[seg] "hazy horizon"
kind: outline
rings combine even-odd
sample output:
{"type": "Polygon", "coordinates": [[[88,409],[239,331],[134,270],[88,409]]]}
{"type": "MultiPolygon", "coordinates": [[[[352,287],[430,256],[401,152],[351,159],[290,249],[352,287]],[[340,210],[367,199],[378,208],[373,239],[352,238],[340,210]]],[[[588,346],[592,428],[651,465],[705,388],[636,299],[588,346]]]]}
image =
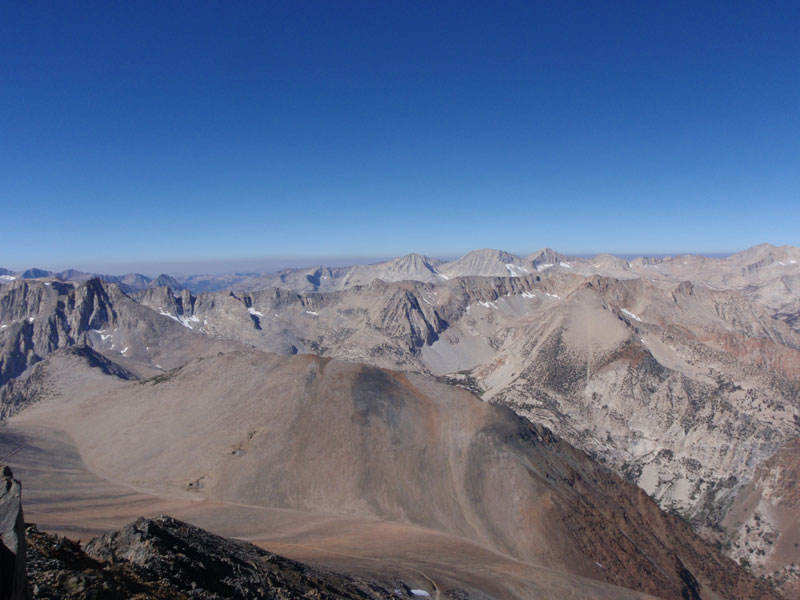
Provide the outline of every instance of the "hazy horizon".
{"type": "MultiPolygon", "coordinates": [[[[105,275],[123,275],[131,273],[137,273],[150,277],[155,277],[161,274],[175,276],[202,275],[221,275],[239,273],[268,273],[290,268],[303,268],[317,266],[337,267],[384,262],[404,255],[380,256],[343,256],[329,255],[312,257],[303,256],[265,257],[253,257],[236,259],[156,261],[91,262],[74,264],[60,262],[21,265],[0,264],[0,268],[4,268],[17,272],[35,268],[58,273],[69,269],[105,275]]],[[[640,257],[661,258],[670,256],[697,255],[712,258],[723,258],[747,248],[723,252],[624,253],[610,252],[582,253],[563,252],[557,248],[553,249],[569,256],[588,258],[602,254],[609,254],[628,260],[640,257]]],[[[421,253],[431,258],[450,261],[463,256],[465,252],[437,256],[421,253]]],[[[541,248],[524,252],[511,252],[523,258],[541,248]]]]}

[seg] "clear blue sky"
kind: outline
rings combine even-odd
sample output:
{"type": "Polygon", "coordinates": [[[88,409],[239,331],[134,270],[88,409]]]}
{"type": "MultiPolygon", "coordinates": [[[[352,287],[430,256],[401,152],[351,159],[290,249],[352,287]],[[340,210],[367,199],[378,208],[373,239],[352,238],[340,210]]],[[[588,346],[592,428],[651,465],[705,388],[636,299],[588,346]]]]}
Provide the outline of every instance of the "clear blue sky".
{"type": "Polygon", "coordinates": [[[0,7],[0,267],[52,266],[284,256],[392,256],[412,251],[451,256],[475,247],[495,247],[525,253],[546,245],[571,253],[608,252],[734,251],[761,242],[800,244],[800,2],[747,2],[331,2],[1,2],[0,7]]]}

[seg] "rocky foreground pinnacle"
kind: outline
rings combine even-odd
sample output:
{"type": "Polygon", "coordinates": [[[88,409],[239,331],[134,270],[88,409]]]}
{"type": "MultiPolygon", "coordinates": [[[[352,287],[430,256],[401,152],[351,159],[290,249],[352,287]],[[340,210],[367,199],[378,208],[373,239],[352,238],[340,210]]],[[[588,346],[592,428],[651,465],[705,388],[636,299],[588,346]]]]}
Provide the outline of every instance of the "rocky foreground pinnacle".
{"type": "Polygon", "coordinates": [[[0,600],[21,600],[27,598],[25,530],[21,501],[21,485],[19,481],[14,479],[10,468],[2,465],[0,477],[0,600]]]}

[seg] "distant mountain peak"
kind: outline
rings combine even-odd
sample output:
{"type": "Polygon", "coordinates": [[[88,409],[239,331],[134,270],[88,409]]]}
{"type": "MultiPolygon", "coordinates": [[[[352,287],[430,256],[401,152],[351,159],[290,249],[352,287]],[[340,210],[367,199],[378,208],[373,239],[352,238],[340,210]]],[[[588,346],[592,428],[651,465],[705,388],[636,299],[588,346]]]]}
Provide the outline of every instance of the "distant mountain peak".
{"type": "Polygon", "coordinates": [[[561,253],[549,247],[545,247],[527,256],[526,259],[534,263],[534,267],[540,263],[557,263],[566,259],[569,258],[561,253]]]}
{"type": "Polygon", "coordinates": [[[40,278],[52,276],[53,274],[52,272],[37,268],[32,268],[27,270],[22,273],[22,278],[27,279],[40,278]]]}
{"type": "Polygon", "coordinates": [[[433,259],[427,256],[417,253],[409,253],[409,254],[396,258],[388,262],[397,265],[406,265],[421,268],[433,269],[437,265],[442,263],[443,261],[437,259],[433,259]]]}
{"type": "Polygon", "coordinates": [[[519,257],[509,252],[500,249],[488,248],[482,248],[480,249],[472,250],[461,258],[474,257],[479,257],[494,258],[508,262],[515,260],[519,260],[519,257]]]}
{"type": "Polygon", "coordinates": [[[512,276],[523,276],[529,273],[528,267],[529,263],[517,256],[502,250],[486,248],[471,251],[457,260],[441,265],[438,269],[448,277],[477,276],[505,277],[512,276]]]}
{"type": "Polygon", "coordinates": [[[148,288],[161,287],[167,287],[175,291],[183,290],[185,286],[179,281],[176,278],[166,274],[161,274],[151,281],[147,286],[148,288]]]}

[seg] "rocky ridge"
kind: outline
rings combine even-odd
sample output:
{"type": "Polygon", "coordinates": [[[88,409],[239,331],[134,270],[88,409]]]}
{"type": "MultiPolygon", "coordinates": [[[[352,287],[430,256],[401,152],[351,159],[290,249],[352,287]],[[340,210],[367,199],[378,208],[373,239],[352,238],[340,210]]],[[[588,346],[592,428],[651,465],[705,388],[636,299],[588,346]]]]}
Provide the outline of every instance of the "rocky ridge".
{"type": "Polygon", "coordinates": [[[150,374],[177,366],[198,354],[234,348],[236,343],[200,338],[183,326],[176,317],[170,319],[135,302],[116,285],[93,279],[81,284],[20,280],[0,287],[0,386],[27,374],[30,368],[58,349],[81,345],[93,347],[122,366],[138,374],[150,374]]]}
{"type": "Polygon", "coordinates": [[[762,244],[723,259],[695,255],[625,258],[602,254],[590,258],[567,256],[549,248],[544,248],[523,258],[502,250],[486,249],[472,251],[460,258],[449,262],[413,254],[374,264],[343,267],[321,266],[287,269],[271,273],[242,273],[218,275],[194,275],[175,277],[163,274],[153,279],[139,274],[129,274],[120,276],[92,274],[71,269],[57,273],[40,269],[22,271],[0,270],[0,284],[23,279],[51,279],[80,282],[95,278],[118,285],[125,293],[132,293],[154,287],[167,286],[177,291],[186,287],[194,293],[228,290],[253,291],[278,287],[300,292],[329,292],[368,284],[377,279],[389,282],[411,280],[434,283],[448,278],[481,276],[516,277],[539,272],[567,272],[584,276],[598,275],[619,279],[639,279],[677,283],[684,281],[707,284],[715,288],[736,290],[767,306],[773,314],[791,321],[797,314],[797,295],[800,288],[800,248],[762,244]]]}
{"type": "Polygon", "coordinates": [[[140,519],[119,530],[110,532],[83,545],[67,539],[47,534],[30,525],[26,529],[28,543],[27,560],[32,597],[39,599],[138,599],[153,598],[166,600],[243,598],[285,600],[300,598],[317,598],[321,600],[411,598],[410,589],[399,582],[391,588],[376,583],[318,570],[260,549],[254,545],[221,537],[167,516],[150,519],[140,519]]]}

